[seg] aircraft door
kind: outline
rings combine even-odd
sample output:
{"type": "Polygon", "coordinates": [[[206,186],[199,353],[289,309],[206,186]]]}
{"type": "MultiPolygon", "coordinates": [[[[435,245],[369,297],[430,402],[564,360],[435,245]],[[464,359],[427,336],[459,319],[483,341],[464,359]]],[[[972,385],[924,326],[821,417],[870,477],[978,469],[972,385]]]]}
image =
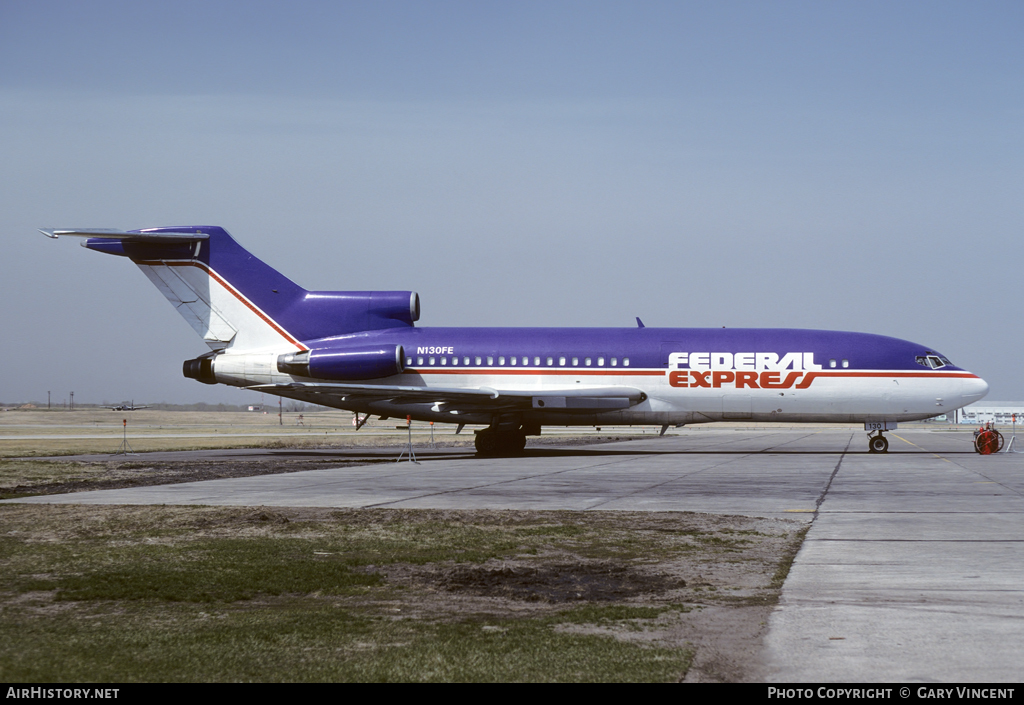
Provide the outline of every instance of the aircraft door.
{"type": "Polygon", "coordinates": [[[722,411],[723,419],[752,419],[752,397],[748,394],[727,394],[722,397],[722,411]]]}
{"type": "Polygon", "coordinates": [[[895,417],[910,412],[912,401],[909,390],[901,386],[899,380],[893,378],[889,391],[886,395],[886,415],[895,417]]]}
{"type": "Polygon", "coordinates": [[[688,344],[681,342],[662,342],[659,360],[662,367],[668,367],[669,357],[671,353],[675,353],[686,352],[688,349],[688,344]]]}

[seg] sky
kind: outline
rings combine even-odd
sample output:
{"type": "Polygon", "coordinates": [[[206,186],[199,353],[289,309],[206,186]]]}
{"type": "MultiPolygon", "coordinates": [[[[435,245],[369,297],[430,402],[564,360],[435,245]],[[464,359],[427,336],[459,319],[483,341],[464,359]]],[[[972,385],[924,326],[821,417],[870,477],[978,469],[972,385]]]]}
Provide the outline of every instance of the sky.
{"type": "Polygon", "coordinates": [[[1009,2],[428,2],[155,2],[0,0],[0,292],[1,402],[62,401],[74,390],[76,403],[249,403],[256,393],[202,385],[181,376],[181,364],[207,348],[131,262],[78,248],[78,239],[47,240],[35,228],[135,228],[198,224],[223,226],[245,247],[308,290],[417,290],[425,326],[634,326],[637,315],[650,327],[781,327],[863,331],[914,340],[988,380],[991,400],[1024,400],[1024,382],[1014,356],[1020,345],[1021,264],[1024,260],[1024,3],[1009,2]]]}

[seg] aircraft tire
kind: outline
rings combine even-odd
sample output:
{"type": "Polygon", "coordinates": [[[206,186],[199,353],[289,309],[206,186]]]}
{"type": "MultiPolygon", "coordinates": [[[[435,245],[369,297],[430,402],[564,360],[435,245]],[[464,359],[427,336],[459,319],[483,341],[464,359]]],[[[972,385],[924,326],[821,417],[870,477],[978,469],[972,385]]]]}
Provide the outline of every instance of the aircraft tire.
{"type": "Polygon", "coordinates": [[[520,430],[512,431],[495,431],[488,429],[476,434],[475,445],[478,455],[482,457],[504,457],[520,455],[525,447],[526,443],[526,434],[520,430]]]}
{"type": "Polygon", "coordinates": [[[493,457],[499,454],[500,443],[499,442],[499,434],[488,429],[477,433],[475,439],[475,447],[479,456],[486,457],[493,457]]]}
{"type": "Polygon", "coordinates": [[[878,435],[879,436],[874,436],[869,439],[869,452],[876,453],[886,453],[888,450],[888,441],[884,436],[878,435]]]}

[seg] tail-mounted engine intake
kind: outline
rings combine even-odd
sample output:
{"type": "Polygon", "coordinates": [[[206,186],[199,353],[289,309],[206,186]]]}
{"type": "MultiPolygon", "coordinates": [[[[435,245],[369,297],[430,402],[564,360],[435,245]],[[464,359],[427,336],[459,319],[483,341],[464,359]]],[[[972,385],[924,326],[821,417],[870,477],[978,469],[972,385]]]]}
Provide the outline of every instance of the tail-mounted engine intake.
{"type": "Polygon", "coordinates": [[[213,357],[202,357],[200,358],[184,361],[183,366],[183,375],[187,378],[191,378],[206,384],[217,384],[213,369],[213,357]]]}
{"type": "Polygon", "coordinates": [[[386,377],[402,373],[405,367],[404,351],[402,345],[379,345],[377,346],[357,346],[313,348],[304,352],[282,354],[278,357],[277,364],[278,371],[282,373],[319,379],[342,380],[362,380],[386,377]]]}

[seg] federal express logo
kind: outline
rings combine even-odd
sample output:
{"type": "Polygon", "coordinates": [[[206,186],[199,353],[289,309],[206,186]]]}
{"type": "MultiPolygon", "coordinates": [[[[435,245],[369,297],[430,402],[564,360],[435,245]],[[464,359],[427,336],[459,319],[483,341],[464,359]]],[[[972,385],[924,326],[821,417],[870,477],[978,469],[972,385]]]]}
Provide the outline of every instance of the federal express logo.
{"type": "MultiPolygon", "coordinates": [[[[814,363],[814,354],[810,352],[790,352],[780,357],[776,352],[742,352],[738,353],[722,352],[675,352],[669,354],[668,363],[669,384],[674,387],[693,388],[720,388],[730,386],[740,389],[787,389],[793,387],[807,372],[822,370],[822,365],[814,363]]],[[[807,388],[815,377],[812,373],[796,387],[807,388]]]]}

